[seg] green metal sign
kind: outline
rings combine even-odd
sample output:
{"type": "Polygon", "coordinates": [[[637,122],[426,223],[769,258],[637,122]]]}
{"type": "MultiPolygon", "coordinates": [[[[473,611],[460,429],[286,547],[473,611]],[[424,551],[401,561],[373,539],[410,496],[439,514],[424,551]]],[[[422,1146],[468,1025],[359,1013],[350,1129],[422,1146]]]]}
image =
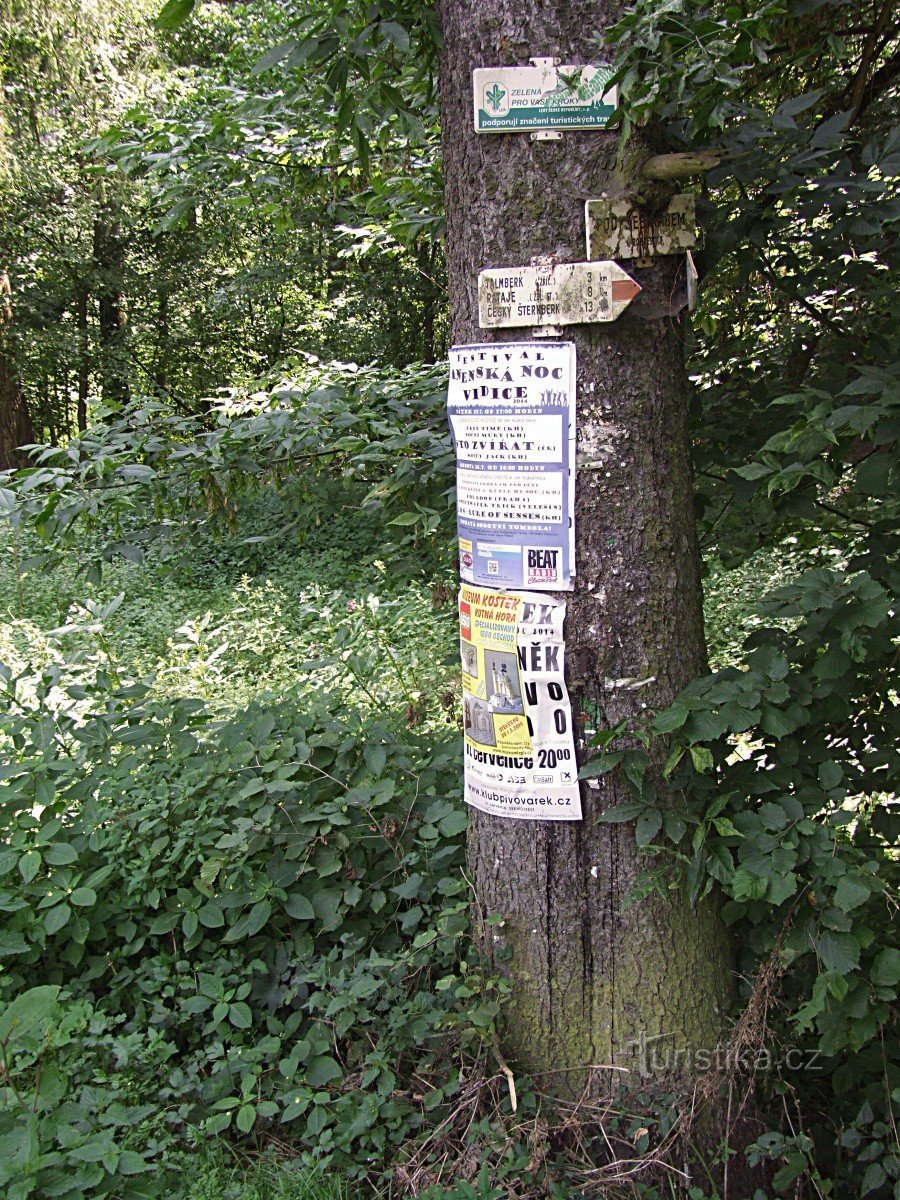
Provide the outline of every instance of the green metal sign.
{"type": "Polygon", "coordinates": [[[593,65],[556,65],[552,58],[532,59],[535,65],[476,69],[473,74],[475,130],[479,132],[497,132],[604,128],[617,105],[617,90],[606,86],[613,73],[609,67],[593,65]]]}

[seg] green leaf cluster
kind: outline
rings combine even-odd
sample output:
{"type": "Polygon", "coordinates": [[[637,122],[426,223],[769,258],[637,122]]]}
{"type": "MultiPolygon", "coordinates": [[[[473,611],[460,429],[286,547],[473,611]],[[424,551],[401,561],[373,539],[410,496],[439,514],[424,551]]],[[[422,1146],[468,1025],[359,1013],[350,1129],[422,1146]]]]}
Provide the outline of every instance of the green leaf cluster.
{"type": "Polygon", "coordinates": [[[11,1152],[2,1167],[11,1197],[43,1189],[64,1197],[140,1194],[140,1174],[170,1164],[179,1139],[234,1131],[261,1139],[281,1128],[301,1148],[356,1175],[377,1174],[402,1144],[441,1115],[457,1093],[459,1057],[492,1036],[503,991],[484,976],[468,949],[468,888],[461,873],[465,814],[458,796],[456,731],[417,733],[399,705],[374,716],[358,715],[337,692],[252,706],[217,720],[199,700],[158,698],[142,685],[56,666],[44,676],[4,673],[0,742],[12,753],[3,769],[3,848],[0,852],[0,1042],[7,1052],[0,1131],[11,1152]]]}

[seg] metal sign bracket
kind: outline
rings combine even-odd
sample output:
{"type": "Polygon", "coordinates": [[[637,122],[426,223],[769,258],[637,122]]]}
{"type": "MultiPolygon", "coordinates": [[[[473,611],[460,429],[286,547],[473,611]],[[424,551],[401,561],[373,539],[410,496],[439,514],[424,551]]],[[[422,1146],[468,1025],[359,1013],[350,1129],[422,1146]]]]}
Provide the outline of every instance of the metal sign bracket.
{"type": "MultiPolygon", "coordinates": [[[[541,129],[530,132],[530,138],[531,142],[542,141],[551,141],[562,140],[563,134],[560,130],[541,129]]],[[[531,57],[529,60],[531,64],[539,69],[548,70],[558,66],[562,59],[555,57],[531,57]]]]}

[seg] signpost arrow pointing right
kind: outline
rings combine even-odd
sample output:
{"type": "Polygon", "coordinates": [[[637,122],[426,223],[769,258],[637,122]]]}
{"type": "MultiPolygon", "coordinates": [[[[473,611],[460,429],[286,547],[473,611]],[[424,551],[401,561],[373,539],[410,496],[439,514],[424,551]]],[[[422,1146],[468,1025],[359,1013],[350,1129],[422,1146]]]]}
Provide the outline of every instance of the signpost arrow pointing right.
{"type": "Polygon", "coordinates": [[[641,290],[640,285],[614,261],[602,261],[484,269],[479,275],[479,323],[482,328],[559,326],[572,324],[615,321],[641,290]]]}

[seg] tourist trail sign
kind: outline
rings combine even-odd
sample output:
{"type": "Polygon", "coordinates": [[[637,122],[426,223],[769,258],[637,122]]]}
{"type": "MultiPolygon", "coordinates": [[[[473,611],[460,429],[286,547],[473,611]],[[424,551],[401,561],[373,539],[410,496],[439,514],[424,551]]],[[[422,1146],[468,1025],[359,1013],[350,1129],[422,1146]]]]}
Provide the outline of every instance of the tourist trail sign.
{"type": "Polygon", "coordinates": [[[476,69],[473,74],[475,132],[503,132],[605,128],[617,105],[617,90],[606,86],[613,73],[609,67],[593,65],[556,65],[552,57],[532,60],[535,65],[476,69]]]}
{"type": "Polygon", "coordinates": [[[632,258],[641,259],[684,252],[696,245],[695,201],[693,194],[682,194],[674,197],[663,213],[649,217],[626,199],[590,199],[585,204],[588,260],[632,258]]]}
{"type": "Polygon", "coordinates": [[[479,326],[486,328],[558,326],[571,324],[615,321],[641,289],[640,285],[615,262],[605,261],[487,269],[479,273],[479,326]]]}

